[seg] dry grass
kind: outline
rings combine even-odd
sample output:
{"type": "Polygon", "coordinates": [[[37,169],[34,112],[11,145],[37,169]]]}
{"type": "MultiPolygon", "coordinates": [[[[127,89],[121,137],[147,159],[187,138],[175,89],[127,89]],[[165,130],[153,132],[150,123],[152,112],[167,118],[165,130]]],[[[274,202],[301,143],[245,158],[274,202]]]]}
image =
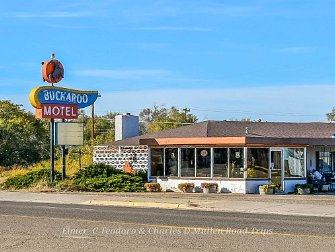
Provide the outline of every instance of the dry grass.
{"type": "Polygon", "coordinates": [[[0,182],[1,184],[1,180],[6,180],[8,178],[12,177],[26,174],[28,171],[27,169],[21,168],[16,168],[14,169],[9,170],[5,170],[1,172],[0,173],[0,180],[1,178],[0,182]]]}
{"type": "MultiPolygon", "coordinates": [[[[80,166],[85,167],[91,165],[93,162],[93,156],[92,152],[89,147],[84,147],[83,152],[86,154],[81,154],[81,160],[79,160],[79,154],[73,153],[67,156],[66,161],[66,175],[71,176],[75,174],[79,170],[80,166]]],[[[35,170],[40,169],[50,168],[50,160],[45,160],[27,167],[17,167],[10,169],[4,167],[0,167],[0,184],[4,183],[7,179],[15,176],[19,176],[35,170]]],[[[52,188],[48,186],[48,181],[41,181],[33,187],[26,189],[22,189],[22,191],[40,192],[55,191],[60,189],[58,188],[52,188]]],[[[54,161],[55,169],[60,172],[62,171],[62,162],[61,158],[54,161]]],[[[64,185],[64,187],[72,187],[69,185],[64,185]]]]}
{"type": "Polygon", "coordinates": [[[53,192],[58,191],[54,188],[49,186],[47,181],[41,181],[39,182],[35,185],[32,187],[30,187],[26,189],[22,189],[19,191],[34,192],[53,192]]]}
{"type": "MultiPolygon", "coordinates": [[[[4,182],[8,178],[20,175],[23,175],[30,171],[32,171],[38,169],[49,168],[50,166],[50,162],[49,160],[45,160],[40,162],[33,165],[29,166],[26,168],[16,168],[8,170],[2,169],[0,169],[0,184],[4,182]]],[[[79,170],[80,166],[79,157],[78,159],[74,159],[67,157],[66,162],[66,172],[67,176],[71,176],[73,175],[79,170]]],[[[92,164],[92,155],[90,154],[83,154],[81,157],[81,167],[84,167],[92,164]]],[[[62,171],[62,163],[61,159],[59,159],[54,161],[55,169],[56,170],[60,172],[62,171]]]]}

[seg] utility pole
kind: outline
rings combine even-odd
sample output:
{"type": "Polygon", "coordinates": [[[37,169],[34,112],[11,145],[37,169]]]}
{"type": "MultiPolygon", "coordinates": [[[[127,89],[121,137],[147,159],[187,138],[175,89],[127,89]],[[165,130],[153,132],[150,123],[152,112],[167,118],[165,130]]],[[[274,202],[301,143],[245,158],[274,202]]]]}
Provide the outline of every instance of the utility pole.
{"type": "Polygon", "coordinates": [[[92,127],[91,134],[92,142],[92,146],[94,146],[94,134],[95,136],[94,127],[94,122],[95,118],[94,111],[94,103],[91,105],[92,109],[92,127]]]}
{"type": "Polygon", "coordinates": [[[185,115],[189,112],[190,112],[190,109],[186,107],[187,108],[181,109],[184,111],[185,115]]]}

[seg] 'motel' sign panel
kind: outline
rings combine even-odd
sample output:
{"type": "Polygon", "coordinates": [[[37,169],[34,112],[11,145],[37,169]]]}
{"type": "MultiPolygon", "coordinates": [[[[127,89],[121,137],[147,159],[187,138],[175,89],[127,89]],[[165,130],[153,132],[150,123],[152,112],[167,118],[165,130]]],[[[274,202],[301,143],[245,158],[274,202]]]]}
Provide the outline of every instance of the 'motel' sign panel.
{"type": "Polygon", "coordinates": [[[32,89],[30,93],[30,101],[33,106],[37,109],[36,113],[38,117],[43,118],[52,118],[73,119],[78,117],[78,109],[81,109],[91,105],[95,102],[98,96],[98,91],[84,91],[65,88],[52,86],[43,86],[32,89]]]}
{"type": "Polygon", "coordinates": [[[48,118],[77,119],[78,117],[78,106],[73,104],[69,105],[51,104],[42,104],[42,108],[40,109],[36,109],[36,118],[48,118]]]}

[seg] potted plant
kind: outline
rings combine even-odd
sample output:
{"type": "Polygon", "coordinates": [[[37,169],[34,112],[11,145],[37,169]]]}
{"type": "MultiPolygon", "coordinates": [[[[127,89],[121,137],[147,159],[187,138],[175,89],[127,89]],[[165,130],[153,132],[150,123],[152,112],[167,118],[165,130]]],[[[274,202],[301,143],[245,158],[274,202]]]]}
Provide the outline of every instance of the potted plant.
{"type": "Polygon", "coordinates": [[[149,183],[145,183],[144,186],[148,192],[157,192],[161,191],[161,187],[159,183],[151,182],[149,183]]]}
{"type": "Polygon", "coordinates": [[[178,185],[179,190],[181,190],[183,192],[189,193],[193,192],[194,187],[194,183],[182,183],[178,185]]]}
{"type": "Polygon", "coordinates": [[[261,195],[268,194],[273,194],[274,190],[272,185],[266,184],[264,185],[259,185],[259,192],[261,195]]]}
{"type": "Polygon", "coordinates": [[[257,176],[255,169],[253,168],[249,168],[251,167],[247,168],[247,177],[250,178],[256,178],[256,174],[257,176]]]}
{"type": "Polygon", "coordinates": [[[201,183],[201,187],[202,187],[204,193],[215,193],[217,192],[218,184],[216,183],[201,183]]]}
{"type": "Polygon", "coordinates": [[[296,194],[297,193],[302,195],[309,194],[312,192],[313,186],[314,185],[308,184],[296,184],[295,187],[296,194]]]}

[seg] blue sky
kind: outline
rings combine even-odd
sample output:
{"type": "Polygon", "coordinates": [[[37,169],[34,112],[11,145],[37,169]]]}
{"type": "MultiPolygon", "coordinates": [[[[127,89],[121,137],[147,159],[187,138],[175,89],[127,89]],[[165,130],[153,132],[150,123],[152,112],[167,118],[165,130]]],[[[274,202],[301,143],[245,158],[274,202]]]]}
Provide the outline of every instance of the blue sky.
{"type": "Polygon", "coordinates": [[[53,51],[65,67],[65,77],[59,86],[85,90],[97,90],[102,94],[96,104],[96,113],[100,115],[109,112],[130,112],[137,115],[143,108],[155,105],[176,106],[181,109],[187,107],[201,120],[217,120],[249,118],[267,121],[326,121],[326,115],[335,105],[335,0],[256,0],[252,1],[234,0],[119,0],[93,1],[89,0],[27,1],[2,1],[0,9],[0,98],[22,105],[27,110],[34,111],[27,98],[31,89],[44,84],[41,77],[41,62],[47,60],[53,51]]]}

